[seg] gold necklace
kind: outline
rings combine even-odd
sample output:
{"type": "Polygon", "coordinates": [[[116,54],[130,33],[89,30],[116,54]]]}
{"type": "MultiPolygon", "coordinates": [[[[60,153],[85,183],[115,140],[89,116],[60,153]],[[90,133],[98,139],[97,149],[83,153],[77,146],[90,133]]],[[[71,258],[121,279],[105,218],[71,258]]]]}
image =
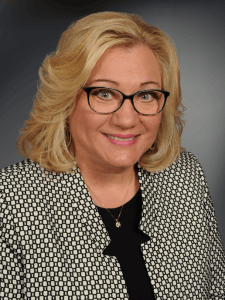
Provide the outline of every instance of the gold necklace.
{"type": "MultiPolygon", "coordinates": [[[[122,205],[120,213],[117,219],[113,216],[109,210],[99,201],[97,197],[87,184],[86,182],[86,184],[87,186],[94,195],[99,204],[101,204],[111,215],[115,220],[116,222],[116,224],[115,224],[117,228],[121,227],[121,223],[118,221],[122,211],[123,205],[122,205]]],[[[133,176],[132,174],[131,180],[128,187],[126,194],[124,198],[125,199],[128,193],[130,185],[132,181],[133,176]]]]}

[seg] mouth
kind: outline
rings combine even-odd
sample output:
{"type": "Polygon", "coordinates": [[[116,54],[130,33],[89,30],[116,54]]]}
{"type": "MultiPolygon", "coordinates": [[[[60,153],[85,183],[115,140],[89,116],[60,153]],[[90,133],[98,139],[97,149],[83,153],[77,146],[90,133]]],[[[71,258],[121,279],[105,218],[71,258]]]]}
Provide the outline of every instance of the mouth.
{"type": "Polygon", "coordinates": [[[105,135],[109,138],[114,140],[121,141],[129,141],[133,140],[137,137],[140,135],[133,136],[135,135],[127,135],[127,138],[121,138],[121,134],[120,137],[116,136],[114,136],[107,134],[103,134],[105,135]]]}

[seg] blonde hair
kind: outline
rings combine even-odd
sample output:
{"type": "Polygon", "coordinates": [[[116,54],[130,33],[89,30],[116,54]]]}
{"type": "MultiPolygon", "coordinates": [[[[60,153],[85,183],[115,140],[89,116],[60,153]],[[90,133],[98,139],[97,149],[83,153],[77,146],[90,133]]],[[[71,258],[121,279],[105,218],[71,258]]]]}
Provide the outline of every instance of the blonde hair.
{"type": "Polygon", "coordinates": [[[182,118],[185,108],[181,102],[180,74],[177,54],[172,40],[161,30],[144,22],[138,15],[115,12],[101,12],[89,15],[73,23],[69,27],[62,35],[56,50],[45,58],[39,72],[40,81],[29,118],[25,123],[16,142],[17,150],[23,155],[38,163],[46,169],[57,173],[71,171],[75,165],[75,149],[68,125],[68,118],[76,104],[74,100],[77,93],[85,84],[93,68],[98,60],[107,49],[114,46],[132,47],[136,44],[142,43],[148,45],[154,52],[162,69],[162,89],[169,91],[170,95],[162,112],[161,121],[155,142],[155,150],[150,150],[143,154],[139,161],[144,168],[151,172],[159,172],[174,162],[179,156],[181,150],[185,150],[181,145],[181,136],[185,122],[182,118]]]}

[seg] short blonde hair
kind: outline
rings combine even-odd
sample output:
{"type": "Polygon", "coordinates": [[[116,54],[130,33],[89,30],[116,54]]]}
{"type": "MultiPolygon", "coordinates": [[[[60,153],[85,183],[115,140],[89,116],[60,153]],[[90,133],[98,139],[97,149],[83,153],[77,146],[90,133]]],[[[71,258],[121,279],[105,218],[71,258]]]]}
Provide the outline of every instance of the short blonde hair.
{"type": "Polygon", "coordinates": [[[144,168],[151,172],[159,172],[175,161],[179,156],[181,150],[185,150],[181,145],[181,136],[185,122],[182,118],[185,108],[181,102],[180,74],[178,57],[172,40],[161,30],[144,22],[144,20],[136,15],[116,12],[102,12],[89,15],[73,23],[69,27],[62,35],[56,50],[45,58],[39,72],[40,81],[29,118],[25,123],[16,142],[18,151],[23,155],[37,162],[46,169],[57,173],[71,171],[76,164],[75,157],[75,149],[68,125],[68,118],[76,104],[74,100],[77,93],[85,84],[93,68],[98,60],[107,49],[117,46],[130,47],[140,43],[148,45],[155,53],[162,71],[162,89],[169,91],[170,95],[162,112],[161,121],[155,142],[155,150],[150,150],[143,154],[139,161],[144,168]]]}

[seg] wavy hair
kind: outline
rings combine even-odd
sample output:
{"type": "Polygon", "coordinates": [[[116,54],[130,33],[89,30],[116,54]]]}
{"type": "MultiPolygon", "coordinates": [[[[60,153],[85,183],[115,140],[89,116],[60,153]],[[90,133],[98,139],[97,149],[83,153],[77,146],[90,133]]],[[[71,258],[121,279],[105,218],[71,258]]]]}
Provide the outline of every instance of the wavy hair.
{"type": "Polygon", "coordinates": [[[149,149],[139,160],[140,165],[151,172],[159,172],[174,162],[179,156],[181,150],[185,150],[181,145],[181,136],[185,122],[182,118],[185,108],[181,102],[181,96],[179,62],[174,43],[168,35],[158,28],[145,23],[143,19],[137,15],[115,12],[101,12],[89,15],[71,24],[67,30],[61,35],[56,51],[46,56],[39,70],[39,84],[29,119],[25,123],[16,142],[18,152],[30,159],[37,162],[46,169],[57,173],[64,172],[71,172],[76,165],[75,148],[68,124],[68,118],[76,104],[75,98],[80,89],[84,86],[93,68],[98,60],[106,50],[112,47],[131,47],[141,43],[149,46],[154,52],[160,65],[162,73],[162,89],[170,91],[170,95],[162,112],[161,121],[155,142],[154,150],[149,149]]]}

